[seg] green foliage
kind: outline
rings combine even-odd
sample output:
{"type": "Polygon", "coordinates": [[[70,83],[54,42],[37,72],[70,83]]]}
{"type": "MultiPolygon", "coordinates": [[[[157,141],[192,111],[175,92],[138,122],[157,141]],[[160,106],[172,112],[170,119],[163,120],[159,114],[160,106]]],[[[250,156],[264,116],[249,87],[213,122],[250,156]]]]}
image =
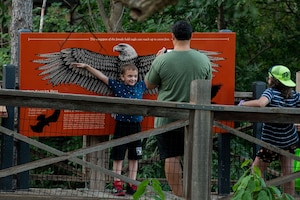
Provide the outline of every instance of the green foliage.
{"type": "Polygon", "coordinates": [[[138,178],[146,178],[153,177],[160,178],[164,178],[164,170],[162,167],[164,163],[158,157],[158,149],[155,136],[154,137],[150,137],[146,139],[143,140],[143,157],[142,162],[145,161],[146,163],[140,166],[138,170],[138,175],[137,173],[138,178]]]}
{"type": "Polygon", "coordinates": [[[3,66],[5,64],[9,64],[10,62],[10,48],[8,47],[2,47],[4,48],[0,48],[0,66],[3,66]]]}
{"type": "Polygon", "coordinates": [[[253,150],[252,148],[252,144],[247,143],[246,141],[241,139],[237,137],[233,138],[232,138],[230,142],[231,144],[231,149],[232,155],[230,158],[230,179],[233,180],[238,180],[239,178],[244,172],[242,168],[240,168],[240,165],[244,160],[252,157],[253,156],[249,154],[251,154],[253,150]]]}
{"type": "Polygon", "coordinates": [[[272,1],[267,1],[258,3],[258,1],[253,1],[257,11],[255,16],[251,15],[248,15],[237,18],[233,16],[234,21],[229,22],[229,29],[230,29],[237,33],[237,45],[236,50],[237,54],[236,65],[236,91],[251,91],[251,84],[255,81],[264,81],[268,68],[276,64],[282,64],[287,66],[291,69],[294,79],[295,77],[295,73],[298,69],[299,57],[297,51],[294,51],[300,43],[299,36],[300,31],[299,26],[299,20],[295,20],[300,17],[299,9],[300,5],[295,1],[291,1],[289,5],[281,1],[276,2],[272,1]],[[250,73],[252,69],[254,73],[250,73]],[[246,77],[246,81],[242,82],[246,77]]]}
{"type": "MultiPolygon", "coordinates": [[[[4,2],[0,2],[0,33],[1,31],[0,38],[0,70],[2,73],[2,66],[5,64],[9,64],[10,62],[10,55],[9,36],[8,31],[9,23],[11,18],[9,14],[9,13],[5,12],[7,11],[7,8],[4,2]]],[[[0,80],[2,80],[2,74],[1,72],[0,80]]]]}
{"type": "MultiPolygon", "coordinates": [[[[75,136],[73,137],[64,137],[36,138],[40,142],[59,150],[65,152],[76,150],[82,147],[82,137],[75,136]]],[[[58,165],[54,164],[49,166],[42,167],[32,170],[31,169],[31,174],[54,175],[66,175],[73,176],[74,170],[82,171],[82,166],[67,160],[66,161],[59,162],[63,165],[58,165]],[[69,166],[66,168],[61,166],[69,166]]],[[[56,187],[69,189],[71,188],[84,187],[84,183],[71,182],[71,181],[67,183],[63,181],[57,181],[45,180],[39,181],[31,180],[30,187],[53,188],[58,188],[56,187]]],[[[31,149],[31,160],[33,161],[48,157],[54,156],[52,154],[46,151],[40,149],[36,147],[32,146],[31,149]]]]}
{"type": "MultiPolygon", "coordinates": [[[[79,5],[74,11],[72,20],[70,24],[73,28],[73,32],[107,32],[100,14],[99,13],[99,9],[97,5],[97,1],[95,0],[91,0],[89,1],[81,1],[79,5]]],[[[109,11],[110,1],[108,0],[102,0],[103,3],[105,7],[105,11],[109,17],[109,11]]]]}
{"type": "MultiPolygon", "coordinates": [[[[76,19],[71,19],[71,10],[67,8],[61,6],[63,3],[53,3],[47,8],[47,12],[44,16],[43,27],[43,32],[101,32],[106,31],[101,20],[100,16],[94,17],[97,15],[91,16],[87,14],[88,6],[86,0],[79,5],[76,11],[76,19]],[[76,20],[75,24],[72,20],[76,20]]],[[[33,9],[33,26],[34,32],[39,32],[41,13],[41,7],[37,7],[33,9]]],[[[97,13],[97,6],[95,1],[91,1],[93,2],[91,10],[95,12],[93,13],[97,13]]]]}
{"type": "Polygon", "coordinates": [[[156,179],[147,179],[143,181],[142,181],[140,185],[139,185],[137,190],[135,194],[133,195],[133,199],[136,200],[140,199],[143,196],[147,194],[147,188],[148,186],[152,186],[154,192],[155,192],[154,196],[152,196],[152,194],[150,199],[160,200],[164,200],[165,198],[165,196],[161,187],[160,182],[156,179]]]}
{"type": "MultiPolygon", "coordinates": [[[[49,7],[47,9],[47,14],[44,15],[43,26],[43,32],[66,32],[71,31],[71,27],[69,25],[67,19],[66,21],[66,16],[68,13],[68,9],[60,7],[62,3],[54,3],[49,7]]],[[[37,7],[33,9],[33,31],[35,32],[39,32],[40,24],[40,19],[41,7],[37,7]]]]}
{"type": "MultiPolygon", "coordinates": [[[[285,193],[282,194],[280,190],[274,186],[266,186],[266,184],[261,176],[261,173],[258,167],[255,166],[253,172],[251,172],[251,168],[249,168],[245,171],[243,175],[239,180],[233,187],[234,196],[233,196],[232,200],[238,200],[242,199],[245,200],[263,200],[267,199],[270,200],[291,200],[295,199],[290,195],[285,193]]],[[[248,166],[249,165],[251,161],[249,160],[244,161],[241,166],[243,168],[248,166]]]]}

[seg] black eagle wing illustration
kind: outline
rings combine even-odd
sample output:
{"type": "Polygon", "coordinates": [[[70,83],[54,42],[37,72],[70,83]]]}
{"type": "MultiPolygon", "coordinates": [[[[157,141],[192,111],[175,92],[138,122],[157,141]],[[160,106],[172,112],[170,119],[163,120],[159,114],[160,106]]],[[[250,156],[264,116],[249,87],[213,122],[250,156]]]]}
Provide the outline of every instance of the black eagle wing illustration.
{"type": "Polygon", "coordinates": [[[109,56],[90,51],[90,50],[79,48],[69,48],[61,50],[60,52],[49,53],[43,54],[39,54],[40,57],[47,58],[45,59],[34,60],[33,62],[44,64],[37,69],[43,71],[38,75],[43,76],[42,80],[48,80],[48,83],[54,86],[65,84],[75,84],[80,86],[90,91],[104,95],[108,95],[112,93],[107,86],[88,71],[84,69],[71,67],[71,63],[76,62],[84,63],[88,64],[97,69],[102,71],[106,75],[114,79],[118,79],[118,67],[117,67],[120,63],[118,56],[109,56]]]}
{"type": "MultiPolygon", "coordinates": [[[[218,61],[221,61],[226,59],[222,57],[217,56],[222,53],[219,52],[203,50],[197,50],[200,52],[206,55],[209,59],[211,63],[212,67],[212,72],[213,72],[217,73],[220,66],[218,63],[218,61]]],[[[222,86],[222,84],[213,84],[211,88],[211,99],[213,99],[218,93],[222,86]]],[[[213,104],[214,104],[214,102],[210,102],[213,104]]]]}
{"type": "MultiPolygon", "coordinates": [[[[120,70],[120,66],[126,63],[133,63],[138,67],[139,73],[139,80],[143,80],[151,65],[156,56],[155,54],[151,54],[142,56],[138,55],[135,49],[131,45],[124,43],[119,43],[113,47],[113,51],[119,52],[119,56],[114,56],[106,55],[88,50],[83,48],[67,48],[58,52],[39,54],[38,56],[43,59],[33,60],[33,62],[42,64],[44,64],[36,69],[43,71],[38,75],[43,76],[42,80],[48,80],[48,83],[54,86],[65,84],[75,84],[95,93],[105,95],[111,95],[112,91],[101,81],[85,69],[72,67],[71,63],[75,62],[88,64],[97,69],[107,76],[113,79],[119,79],[120,70]]],[[[217,68],[220,66],[216,62],[225,59],[216,55],[221,54],[218,52],[202,50],[197,50],[207,55],[212,64],[213,72],[218,72],[217,68]]],[[[145,94],[153,94],[157,93],[157,88],[152,90],[146,90],[145,94]]]]}
{"type": "MultiPolygon", "coordinates": [[[[139,68],[139,80],[143,80],[146,73],[150,68],[151,64],[155,57],[155,55],[138,56],[134,48],[128,44],[120,43],[113,48],[113,50],[119,52],[119,56],[115,56],[105,55],[82,48],[68,48],[64,49],[59,52],[41,54],[37,55],[43,59],[33,60],[33,62],[42,64],[44,64],[36,69],[43,71],[38,75],[43,76],[42,80],[48,80],[48,83],[54,86],[65,84],[75,84],[95,93],[105,95],[111,95],[112,91],[101,81],[85,69],[72,67],[71,63],[75,62],[88,64],[97,69],[107,76],[113,79],[119,79],[120,70],[120,66],[126,63],[133,63],[139,68]]],[[[148,93],[152,94],[158,92],[155,90],[148,90],[144,93],[148,93]]]]}
{"type": "Polygon", "coordinates": [[[36,125],[31,125],[31,130],[34,132],[40,133],[43,132],[43,129],[46,125],[49,126],[51,122],[56,122],[58,119],[60,114],[60,110],[55,110],[52,115],[51,115],[47,117],[43,114],[38,116],[37,119],[38,123],[37,121],[36,125]]]}
{"type": "MultiPolygon", "coordinates": [[[[156,56],[155,54],[151,55],[143,56],[138,56],[135,62],[136,66],[138,66],[139,74],[139,80],[144,80],[144,78],[146,74],[150,69],[152,63],[156,56]]],[[[147,90],[146,93],[153,94],[157,93],[158,92],[157,89],[152,89],[154,90],[147,90]]]]}
{"type": "Polygon", "coordinates": [[[218,72],[218,70],[217,69],[221,66],[216,62],[220,61],[225,60],[225,58],[217,56],[222,53],[218,52],[205,50],[197,50],[200,52],[206,55],[209,59],[211,61],[212,69],[213,72],[218,72]]]}

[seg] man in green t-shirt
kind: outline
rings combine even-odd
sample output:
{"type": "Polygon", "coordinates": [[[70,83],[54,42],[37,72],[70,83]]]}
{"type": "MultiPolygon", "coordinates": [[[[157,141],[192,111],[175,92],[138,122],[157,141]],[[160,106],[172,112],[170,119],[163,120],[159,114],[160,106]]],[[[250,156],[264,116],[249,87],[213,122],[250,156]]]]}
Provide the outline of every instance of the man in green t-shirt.
{"type": "MultiPolygon", "coordinates": [[[[157,56],[153,62],[150,69],[145,78],[145,82],[148,89],[152,89],[158,86],[158,100],[165,101],[186,102],[190,102],[190,87],[191,81],[199,79],[212,79],[212,69],[210,60],[206,55],[190,48],[190,44],[192,33],[192,26],[187,22],[182,20],[175,23],[172,28],[172,38],[174,49],[171,51],[167,52],[165,47],[158,51],[157,56]]],[[[183,188],[182,183],[182,175],[181,158],[184,153],[184,128],[179,129],[164,133],[157,136],[157,141],[161,159],[165,159],[165,172],[167,180],[174,194],[181,197],[183,188]]],[[[155,128],[169,123],[175,121],[175,119],[158,117],[155,120],[155,128]]]]}

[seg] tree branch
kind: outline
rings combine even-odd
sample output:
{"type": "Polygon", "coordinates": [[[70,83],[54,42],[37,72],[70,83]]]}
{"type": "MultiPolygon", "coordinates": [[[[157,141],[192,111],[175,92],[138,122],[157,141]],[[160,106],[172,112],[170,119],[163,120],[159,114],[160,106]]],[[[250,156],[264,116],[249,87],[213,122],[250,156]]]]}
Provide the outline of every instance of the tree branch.
{"type": "Polygon", "coordinates": [[[99,10],[100,15],[104,24],[106,28],[107,32],[111,32],[111,27],[110,27],[108,18],[106,13],[105,10],[102,0],[97,0],[97,3],[99,10]]]}
{"type": "Polygon", "coordinates": [[[109,21],[109,22],[111,29],[112,32],[123,32],[122,25],[122,19],[124,11],[124,7],[122,3],[116,0],[112,0],[111,3],[111,15],[109,21]]]}
{"type": "Polygon", "coordinates": [[[169,5],[174,5],[179,1],[177,0],[115,0],[120,2],[131,10],[130,15],[132,18],[138,21],[143,21],[154,12],[159,10],[169,5]]]}

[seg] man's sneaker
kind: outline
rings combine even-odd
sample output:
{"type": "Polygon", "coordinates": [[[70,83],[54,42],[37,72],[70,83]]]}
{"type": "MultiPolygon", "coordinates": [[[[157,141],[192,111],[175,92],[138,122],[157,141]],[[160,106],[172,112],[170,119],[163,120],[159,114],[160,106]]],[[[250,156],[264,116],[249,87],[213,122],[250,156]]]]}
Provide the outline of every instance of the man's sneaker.
{"type": "Polygon", "coordinates": [[[123,183],[120,181],[115,181],[113,184],[113,189],[112,191],[115,196],[125,196],[125,192],[123,190],[123,183]]]}
{"type": "Polygon", "coordinates": [[[127,184],[126,191],[127,194],[132,195],[136,192],[137,188],[137,186],[133,185],[127,184]]]}

